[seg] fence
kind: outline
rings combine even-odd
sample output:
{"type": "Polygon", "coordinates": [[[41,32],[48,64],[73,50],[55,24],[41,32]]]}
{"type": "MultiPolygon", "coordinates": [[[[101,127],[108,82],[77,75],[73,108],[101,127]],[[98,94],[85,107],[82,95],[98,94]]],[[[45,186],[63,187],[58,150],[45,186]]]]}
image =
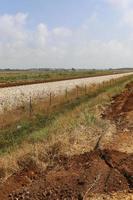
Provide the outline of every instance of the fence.
{"type": "Polygon", "coordinates": [[[29,115],[32,116],[32,113],[36,113],[37,109],[39,112],[39,107],[45,111],[47,111],[54,107],[58,106],[65,103],[72,101],[75,99],[80,98],[82,96],[88,95],[87,94],[87,87],[86,85],[81,87],[77,85],[74,89],[70,91],[66,88],[65,91],[60,94],[56,93],[54,93],[50,92],[43,97],[32,98],[30,95],[29,100],[29,106],[26,105],[26,104],[21,107],[21,108],[25,109],[25,108],[29,107],[29,115]]]}
{"type": "Polygon", "coordinates": [[[9,111],[6,110],[4,114],[2,115],[0,115],[0,128],[3,127],[7,126],[8,124],[12,124],[21,120],[21,119],[25,119],[30,118],[30,119],[34,118],[34,116],[38,114],[42,114],[47,115],[56,109],[63,105],[74,101],[82,97],[88,96],[88,97],[96,95],[96,94],[105,88],[109,86],[111,86],[115,84],[121,80],[123,81],[124,78],[120,78],[118,79],[113,79],[109,81],[104,82],[99,84],[93,84],[90,86],[84,85],[80,86],[76,85],[74,89],[70,91],[67,88],[61,93],[62,94],[49,92],[48,94],[41,95],[35,98],[29,95],[29,99],[26,103],[22,101],[18,107],[9,111]]]}
{"type": "Polygon", "coordinates": [[[87,86],[88,85],[80,86],[76,85],[76,86],[73,90],[69,91],[66,87],[65,91],[60,94],[50,92],[44,95],[44,98],[43,96],[35,98],[29,97],[29,102],[27,106],[27,103],[20,108],[21,109],[30,114],[27,114],[31,117],[36,113],[43,113],[41,112],[48,114],[52,110],[57,107],[66,103],[71,102],[79,98],[86,96],[91,96],[91,95],[96,93],[97,91],[105,88],[105,87],[113,85],[113,84],[117,81],[113,79],[107,82],[104,82],[100,84],[94,84],[87,86]]]}

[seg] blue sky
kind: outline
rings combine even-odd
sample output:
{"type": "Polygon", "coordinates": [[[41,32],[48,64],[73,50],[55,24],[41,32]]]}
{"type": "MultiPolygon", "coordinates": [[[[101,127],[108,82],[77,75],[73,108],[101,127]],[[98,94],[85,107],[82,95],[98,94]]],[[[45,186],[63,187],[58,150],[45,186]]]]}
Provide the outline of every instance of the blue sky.
{"type": "Polygon", "coordinates": [[[133,4],[132,0],[20,0],[22,1],[14,0],[0,0],[0,68],[12,67],[13,68],[46,67],[65,67],[69,68],[74,67],[98,68],[113,67],[132,67],[133,61],[132,55],[133,49],[133,4]]]}
{"type": "Polygon", "coordinates": [[[29,13],[31,20],[33,24],[34,25],[41,21],[45,22],[46,23],[51,27],[56,26],[68,26],[72,27],[79,26],[86,19],[90,16],[93,11],[91,10],[95,9],[100,6],[95,0],[44,0],[24,0],[20,1],[16,0],[1,0],[0,3],[1,3],[0,14],[10,13],[11,14],[16,14],[17,12],[28,13],[29,13]]]}

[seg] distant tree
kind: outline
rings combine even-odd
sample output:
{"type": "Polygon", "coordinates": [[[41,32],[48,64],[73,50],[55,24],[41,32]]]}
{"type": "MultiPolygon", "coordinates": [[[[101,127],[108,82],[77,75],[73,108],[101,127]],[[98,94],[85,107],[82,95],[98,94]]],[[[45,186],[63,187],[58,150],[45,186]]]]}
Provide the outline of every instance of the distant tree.
{"type": "Polygon", "coordinates": [[[72,68],[72,71],[76,71],[76,69],[74,68],[72,68]]]}
{"type": "Polygon", "coordinates": [[[11,71],[11,69],[10,68],[6,68],[5,71],[11,71]]]}

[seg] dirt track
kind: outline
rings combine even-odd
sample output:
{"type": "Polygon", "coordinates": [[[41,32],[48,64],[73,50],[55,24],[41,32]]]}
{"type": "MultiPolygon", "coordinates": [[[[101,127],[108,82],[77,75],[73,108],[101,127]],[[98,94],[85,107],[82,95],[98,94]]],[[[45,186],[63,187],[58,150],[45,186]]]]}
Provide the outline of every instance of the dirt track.
{"type": "Polygon", "coordinates": [[[60,81],[54,82],[44,83],[28,85],[20,86],[5,88],[0,88],[0,109],[1,113],[4,109],[14,108],[19,105],[23,105],[24,102],[29,102],[31,96],[32,99],[40,97],[43,98],[47,97],[50,92],[56,94],[64,94],[66,90],[66,87],[69,91],[70,90],[74,89],[77,85],[80,86],[90,85],[96,83],[94,84],[100,83],[104,81],[108,81],[114,78],[117,78],[128,75],[133,74],[133,72],[128,73],[103,76],[86,78],[77,79],[60,81]]]}
{"type": "Polygon", "coordinates": [[[107,109],[103,115],[106,118],[116,125],[117,131],[115,135],[110,136],[109,143],[106,143],[105,135],[96,145],[93,151],[85,153],[81,155],[76,155],[71,157],[55,154],[53,161],[53,165],[48,167],[45,171],[41,172],[33,161],[29,159],[25,168],[20,172],[15,174],[7,180],[7,182],[1,187],[0,200],[4,200],[8,199],[15,200],[19,199],[36,200],[72,200],[109,199],[119,199],[123,200],[126,199],[133,200],[133,102],[133,84],[131,82],[123,93],[113,98],[111,106],[107,109]]]}

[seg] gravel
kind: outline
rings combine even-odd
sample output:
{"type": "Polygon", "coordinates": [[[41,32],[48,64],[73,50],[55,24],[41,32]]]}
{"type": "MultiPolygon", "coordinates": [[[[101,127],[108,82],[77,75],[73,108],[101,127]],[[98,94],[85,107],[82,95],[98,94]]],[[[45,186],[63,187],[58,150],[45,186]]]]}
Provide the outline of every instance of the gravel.
{"type": "Polygon", "coordinates": [[[5,88],[0,88],[0,112],[2,112],[6,109],[11,109],[23,104],[24,103],[29,102],[30,98],[42,98],[47,97],[50,92],[55,94],[56,95],[65,93],[66,89],[69,90],[73,89],[77,86],[82,86],[101,83],[104,81],[108,81],[112,79],[115,79],[120,77],[125,76],[132,74],[133,74],[133,72],[128,73],[103,76],[96,77],[82,78],[78,79],[68,80],[53,82],[37,84],[28,85],[11,87],[5,88]]]}

